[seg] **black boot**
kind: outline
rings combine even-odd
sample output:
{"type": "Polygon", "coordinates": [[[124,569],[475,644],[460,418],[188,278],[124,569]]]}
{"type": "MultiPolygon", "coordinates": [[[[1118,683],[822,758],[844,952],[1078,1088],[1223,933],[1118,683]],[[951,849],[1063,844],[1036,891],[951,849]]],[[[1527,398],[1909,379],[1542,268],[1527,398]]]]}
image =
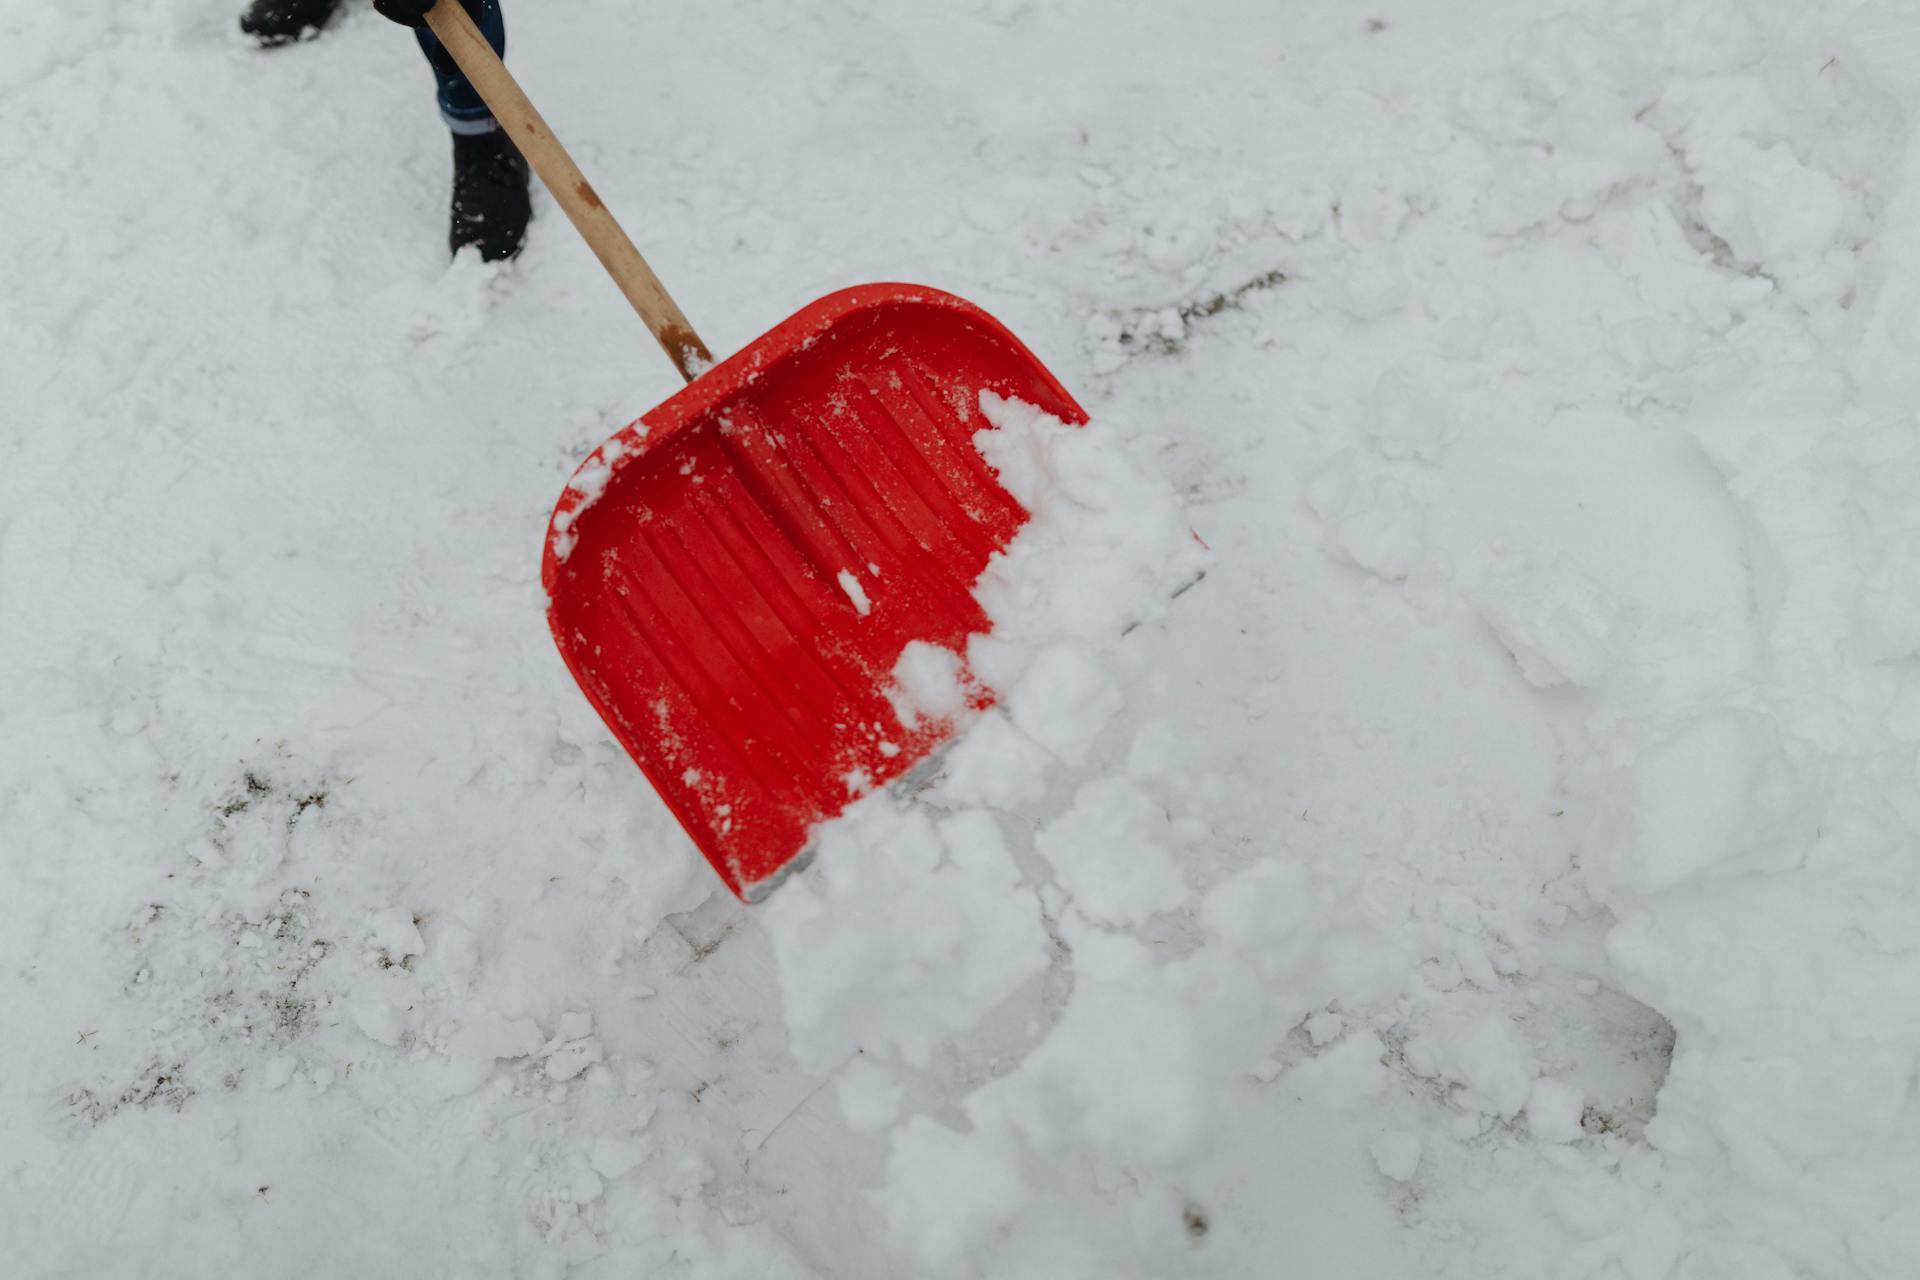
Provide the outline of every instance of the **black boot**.
{"type": "Polygon", "coordinates": [[[531,212],[526,161],[503,129],[476,134],[453,134],[454,171],[449,244],[454,254],[469,244],[477,247],[483,260],[496,261],[517,256],[531,212]]]}
{"type": "Polygon", "coordinates": [[[309,31],[317,31],[326,24],[338,9],[340,0],[253,0],[239,21],[242,31],[252,36],[263,46],[270,47],[286,44],[303,38],[309,31]]]}

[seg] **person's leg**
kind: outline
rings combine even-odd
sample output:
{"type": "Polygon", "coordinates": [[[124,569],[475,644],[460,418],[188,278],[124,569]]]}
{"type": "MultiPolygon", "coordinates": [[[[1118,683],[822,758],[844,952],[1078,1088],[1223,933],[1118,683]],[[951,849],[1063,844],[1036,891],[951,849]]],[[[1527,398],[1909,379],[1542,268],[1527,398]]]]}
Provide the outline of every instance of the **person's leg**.
{"type": "MultiPolygon", "coordinates": [[[[418,41],[433,70],[437,83],[440,111],[455,134],[489,132],[496,128],[490,110],[429,27],[423,25],[415,28],[418,41]]],[[[499,0],[462,0],[469,14],[497,53],[504,57],[506,45],[504,17],[499,0]]]]}
{"type": "MultiPolygon", "coordinates": [[[[436,75],[439,109],[453,135],[454,173],[449,244],[454,253],[471,244],[486,261],[510,258],[518,253],[530,215],[527,165],[505,131],[500,129],[482,98],[429,28],[417,27],[417,38],[436,75]]],[[[506,41],[504,19],[499,0],[461,0],[495,51],[504,55],[506,41]]]]}

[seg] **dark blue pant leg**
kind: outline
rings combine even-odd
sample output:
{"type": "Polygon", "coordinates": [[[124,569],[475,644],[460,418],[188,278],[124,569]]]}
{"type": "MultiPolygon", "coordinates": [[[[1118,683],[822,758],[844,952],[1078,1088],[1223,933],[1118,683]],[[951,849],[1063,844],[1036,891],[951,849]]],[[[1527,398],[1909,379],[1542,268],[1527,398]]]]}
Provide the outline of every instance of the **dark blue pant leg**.
{"type": "MultiPolygon", "coordinates": [[[[423,25],[417,29],[418,42],[432,66],[438,87],[438,99],[441,113],[454,133],[487,133],[496,127],[493,117],[482,99],[429,28],[423,25]]],[[[504,56],[506,39],[503,14],[499,0],[463,0],[464,5],[496,52],[504,56]]]]}

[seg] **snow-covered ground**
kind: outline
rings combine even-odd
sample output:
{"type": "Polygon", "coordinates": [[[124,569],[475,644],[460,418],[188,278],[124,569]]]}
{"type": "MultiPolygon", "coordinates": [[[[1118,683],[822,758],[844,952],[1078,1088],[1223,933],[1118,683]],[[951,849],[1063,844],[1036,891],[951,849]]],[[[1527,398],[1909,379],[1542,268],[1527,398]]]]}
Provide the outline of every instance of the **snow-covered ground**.
{"type": "Polygon", "coordinates": [[[1008,476],[1065,512],[1041,547],[982,586],[1008,637],[975,663],[1006,694],[917,798],[872,797],[825,834],[816,865],[757,909],[727,897],[571,684],[546,633],[536,570],[547,511],[579,457],[674,388],[673,373],[549,201],[516,264],[443,263],[447,146],[412,42],[359,3],[319,41],[263,55],[216,0],[79,0],[0,13],[0,1251],[19,1276],[1566,1277],[1570,1280],[1904,1280],[1920,1273],[1920,190],[1912,168],[1920,15],[1907,1],[1322,0],[512,3],[512,64],[716,350],[730,351],[815,295],[864,279],[917,279],[977,300],[1028,340],[1095,415],[1080,446],[1008,412],[1008,476]],[[1179,565],[1168,493],[1212,552],[1208,578],[1127,633],[1087,619],[1179,565]]]}

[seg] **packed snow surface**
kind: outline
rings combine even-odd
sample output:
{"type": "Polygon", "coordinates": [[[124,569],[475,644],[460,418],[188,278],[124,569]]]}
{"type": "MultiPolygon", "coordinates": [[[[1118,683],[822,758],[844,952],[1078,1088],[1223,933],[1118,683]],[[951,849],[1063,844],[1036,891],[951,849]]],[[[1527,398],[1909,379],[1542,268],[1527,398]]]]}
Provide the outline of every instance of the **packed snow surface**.
{"type": "MultiPolygon", "coordinates": [[[[1036,518],[978,585],[992,634],[901,655],[895,704],[960,728],[932,775],[862,798],[819,834],[817,859],[758,909],[728,897],[571,684],[546,633],[537,574],[545,519],[580,458],[676,387],[671,369],[544,196],[524,256],[504,267],[442,260],[448,148],[413,41],[354,0],[320,39],[264,54],[238,39],[234,0],[78,0],[0,16],[0,1009],[0,1239],[9,1276],[1352,1278],[1372,1280],[1909,1280],[1920,1273],[1920,249],[1920,14],[1892,0],[1416,0],[1110,4],[1087,0],[514,5],[513,66],[716,350],[733,350],[813,297],[863,279],[917,279],[980,302],[1030,343],[1095,418],[1079,430],[998,401],[980,447],[1036,518]]],[[[889,588],[847,565],[852,600],[889,588]]]]}

